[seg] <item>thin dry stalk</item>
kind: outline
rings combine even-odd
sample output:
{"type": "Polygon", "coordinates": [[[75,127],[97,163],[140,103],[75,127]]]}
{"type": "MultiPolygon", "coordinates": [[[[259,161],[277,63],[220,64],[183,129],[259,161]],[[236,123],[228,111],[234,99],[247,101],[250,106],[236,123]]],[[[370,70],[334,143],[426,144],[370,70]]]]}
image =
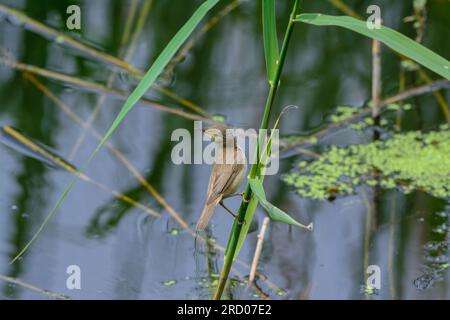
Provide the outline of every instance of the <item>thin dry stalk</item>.
{"type": "Polygon", "coordinates": [[[380,109],[381,83],[381,69],[380,46],[380,42],[377,40],[373,40],[372,45],[372,116],[375,121],[375,125],[379,125],[380,109]]]}
{"type": "Polygon", "coordinates": [[[140,70],[122,60],[105,53],[92,48],[70,37],[47,26],[40,22],[29,17],[20,11],[6,6],[0,3],[0,11],[20,21],[24,27],[29,29],[29,30],[44,36],[58,43],[65,44],[100,60],[109,62],[111,64],[115,65],[120,68],[128,71],[133,74],[138,74],[140,70]]]}
{"type": "MultiPolygon", "coordinates": [[[[441,93],[437,91],[436,90],[433,94],[441,109],[445,116],[448,123],[450,123],[450,113],[448,105],[445,99],[441,93]]],[[[418,72],[420,77],[424,83],[429,84],[433,82],[432,80],[424,70],[420,69],[418,72]]]]}
{"type": "MultiPolygon", "coordinates": [[[[373,140],[380,140],[380,134],[379,129],[381,116],[380,109],[380,99],[382,87],[381,80],[381,54],[380,56],[381,43],[377,40],[373,40],[372,43],[372,116],[374,128],[373,129],[373,140]]],[[[378,223],[379,207],[379,202],[378,189],[375,187],[373,190],[372,202],[373,208],[372,215],[371,217],[372,221],[371,225],[372,229],[371,231],[375,231],[378,223]]]]}
{"type": "MultiPolygon", "coordinates": [[[[405,73],[404,69],[402,69],[400,70],[399,79],[399,93],[403,92],[405,89],[406,81],[405,77],[405,73]]],[[[398,131],[400,131],[402,127],[402,113],[403,113],[401,108],[399,108],[396,113],[395,128],[398,131]]],[[[400,105],[402,105],[401,102],[400,105]]]]}
{"type": "Polygon", "coordinates": [[[70,298],[68,297],[63,295],[49,290],[39,288],[39,287],[29,284],[18,279],[3,275],[0,274],[0,279],[1,279],[11,284],[19,286],[39,293],[44,295],[53,299],[62,300],[67,300],[70,298]]]}
{"type": "Polygon", "coordinates": [[[56,156],[49,152],[40,145],[35,143],[31,140],[26,137],[12,127],[6,126],[7,127],[2,127],[2,131],[8,135],[13,139],[17,141],[31,150],[36,152],[44,158],[49,160],[57,165],[61,168],[71,173],[76,174],[80,174],[80,178],[85,181],[97,186],[107,192],[111,193],[115,197],[121,200],[146,212],[150,215],[155,217],[159,217],[160,213],[115,190],[113,190],[97,181],[85,174],[79,172],[77,168],[68,162],[56,156]]]}
{"type": "MultiPolygon", "coordinates": [[[[115,89],[109,88],[101,84],[94,82],[66,75],[34,66],[21,63],[5,57],[0,57],[0,62],[14,69],[48,78],[51,79],[64,82],[82,88],[99,93],[104,93],[125,100],[129,97],[129,93],[115,89]]],[[[196,120],[208,122],[212,122],[208,119],[201,116],[166,106],[152,100],[143,97],[139,102],[147,106],[166,112],[174,114],[192,120],[196,120]]]]}
{"type": "MultiPolygon", "coordinates": [[[[0,4],[0,11],[16,19],[21,22],[23,26],[33,32],[43,36],[62,45],[66,45],[98,60],[106,64],[115,66],[127,72],[138,79],[142,79],[145,73],[141,70],[130,64],[125,61],[103,52],[99,51],[94,48],[90,47],[75,39],[51,28],[15,9],[0,4]]],[[[159,86],[155,83],[154,88],[163,94],[172,99],[176,102],[181,104],[185,107],[197,112],[201,110],[200,115],[207,116],[206,112],[200,107],[186,99],[178,97],[175,93],[165,88],[159,86]]]]}
{"type": "Polygon", "coordinates": [[[257,269],[257,267],[260,257],[263,245],[265,233],[269,222],[269,218],[265,217],[259,234],[257,235],[258,239],[255,251],[253,260],[251,265],[249,278],[248,283],[248,287],[251,287],[254,283],[255,278],[257,269]]]}

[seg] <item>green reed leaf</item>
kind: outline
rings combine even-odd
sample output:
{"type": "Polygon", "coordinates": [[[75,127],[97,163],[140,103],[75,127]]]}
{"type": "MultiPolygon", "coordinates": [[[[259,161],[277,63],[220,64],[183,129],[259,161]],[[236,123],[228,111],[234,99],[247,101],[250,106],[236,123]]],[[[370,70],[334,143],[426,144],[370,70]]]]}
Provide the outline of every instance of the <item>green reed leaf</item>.
{"type": "Polygon", "coordinates": [[[124,119],[127,114],[153,84],[158,77],[175,54],[187,39],[206,14],[220,1],[218,0],[206,0],[194,13],[191,17],[176,34],[167,45],[152,65],[143,78],[127,99],[118,115],[107,132],[94,151],[71,182],[57,202],[53,207],[29,242],[25,246],[13,259],[10,263],[14,263],[20,256],[24,254],[29,247],[37,238],[68,194],[78,177],[84,172],[86,168],[119,125],[124,119]]]}
{"type": "Polygon", "coordinates": [[[365,21],[360,20],[347,16],[335,16],[329,15],[308,13],[297,15],[295,21],[306,23],[319,26],[339,26],[356,32],[381,42],[392,49],[424,66],[449,80],[450,80],[450,62],[446,59],[415,41],[396,31],[388,27],[382,26],[378,29],[369,29],[365,21]]]}
{"type": "Polygon", "coordinates": [[[275,74],[279,57],[279,52],[276,25],[275,0],[262,0],[262,20],[263,38],[265,58],[266,63],[267,75],[270,84],[272,84],[275,77],[275,74]]]}
{"type": "Polygon", "coordinates": [[[258,199],[260,204],[264,208],[268,215],[270,219],[299,227],[307,229],[311,231],[313,228],[313,224],[311,223],[307,226],[300,223],[294,219],[285,212],[267,201],[265,193],[262,182],[257,179],[249,179],[249,183],[253,192],[258,199]]]}

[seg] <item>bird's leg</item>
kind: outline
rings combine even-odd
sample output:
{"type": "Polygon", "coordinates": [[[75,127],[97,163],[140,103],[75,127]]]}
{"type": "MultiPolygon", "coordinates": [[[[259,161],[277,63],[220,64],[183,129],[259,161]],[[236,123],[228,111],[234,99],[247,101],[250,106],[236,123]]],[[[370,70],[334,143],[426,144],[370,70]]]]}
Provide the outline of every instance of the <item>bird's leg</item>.
{"type": "Polygon", "coordinates": [[[222,199],[219,203],[224,209],[236,219],[237,217],[238,216],[231,211],[231,210],[226,207],[222,199]]]}
{"type": "MultiPolygon", "coordinates": [[[[236,219],[239,217],[231,211],[231,210],[226,207],[222,199],[219,203],[226,211],[234,217],[234,219],[236,219]]],[[[238,222],[239,224],[243,223],[238,219],[237,223],[238,222]]]]}

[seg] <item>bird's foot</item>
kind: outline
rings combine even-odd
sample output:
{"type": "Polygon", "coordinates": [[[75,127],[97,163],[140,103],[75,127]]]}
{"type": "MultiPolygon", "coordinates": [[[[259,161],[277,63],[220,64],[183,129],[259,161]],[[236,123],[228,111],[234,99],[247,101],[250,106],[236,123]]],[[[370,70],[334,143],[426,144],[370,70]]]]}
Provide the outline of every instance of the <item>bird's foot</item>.
{"type": "Polygon", "coordinates": [[[229,195],[225,196],[224,199],[230,198],[233,197],[240,196],[245,203],[247,203],[250,201],[245,198],[245,192],[239,192],[241,193],[236,193],[229,195]]]}

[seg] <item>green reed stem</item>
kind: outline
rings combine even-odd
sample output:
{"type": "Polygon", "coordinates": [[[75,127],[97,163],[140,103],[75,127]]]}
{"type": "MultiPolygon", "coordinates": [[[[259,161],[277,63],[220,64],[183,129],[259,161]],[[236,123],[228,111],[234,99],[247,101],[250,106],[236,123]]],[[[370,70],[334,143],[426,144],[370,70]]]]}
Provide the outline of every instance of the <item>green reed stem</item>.
{"type": "MultiPolygon", "coordinates": [[[[215,301],[220,299],[224,290],[233,262],[237,253],[238,245],[244,223],[241,222],[245,221],[248,223],[252,222],[246,218],[253,217],[254,211],[256,207],[257,199],[253,196],[250,185],[248,181],[245,190],[243,200],[240,205],[236,219],[232,227],[229,238],[226,253],[225,251],[224,264],[220,276],[218,287],[214,296],[215,301]],[[250,203],[254,204],[249,207],[250,203]]],[[[274,80],[270,85],[269,92],[266,101],[260,129],[268,129],[271,112],[278,88],[283,67],[294,24],[294,19],[298,10],[299,4],[299,0],[295,0],[283,41],[280,56],[276,69],[274,80]]],[[[259,162],[255,162],[250,169],[250,178],[253,179],[258,176],[259,168],[259,162]]],[[[257,178],[263,179],[263,177],[261,176],[257,178]]],[[[260,130],[260,138],[262,134],[260,130]]],[[[260,140],[258,138],[258,145],[260,140]]]]}

